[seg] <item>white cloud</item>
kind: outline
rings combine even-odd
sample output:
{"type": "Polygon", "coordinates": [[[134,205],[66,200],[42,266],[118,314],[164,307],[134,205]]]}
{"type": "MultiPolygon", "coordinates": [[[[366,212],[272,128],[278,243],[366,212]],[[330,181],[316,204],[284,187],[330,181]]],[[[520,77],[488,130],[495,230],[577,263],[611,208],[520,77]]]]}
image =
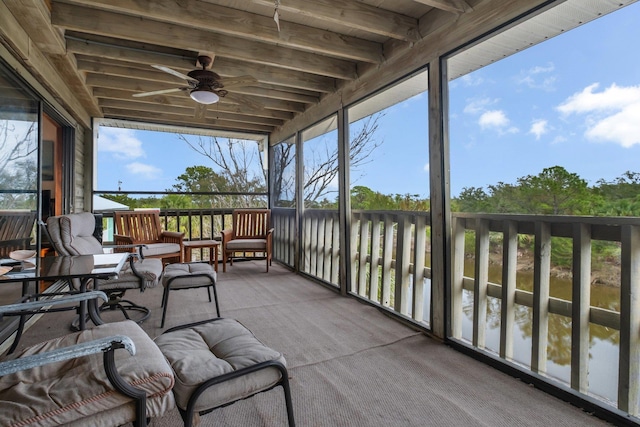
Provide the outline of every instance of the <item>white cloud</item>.
{"type": "Polygon", "coordinates": [[[481,99],[476,99],[466,100],[468,101],[463,111],[468,114],[477,114],[481,113],[485,111],[492,105],[498,101],[488,98],[483,98],[481,99]]]}
{"type": "Polygon", "coordinates": [[[541,119],[542,120],[537,120],[533,122],[529,131],[529,133],[531,133],[535,135],[536,136],[536,140],[539,140],[541,136],[548,132],[548,124],[547,120],[541,119]]]}
{"type": "Polygon", "coordinates": [[[488,128],[503,128],[509,125],[509,120],[506,116],[502,110],[491,110],[483,113],[480,117],[478,123],[483,129],[488,128]]]}
{"type": "Polygon", "coordinates": [[[630,147],[636,144],[640,144],[640,86],[633,86],[623,87],[613,84],[600,92],[596,92],[599,84],[595,83],[588,86],[580,92],[574,94],[557,107],[557,110],[566,115],[574,114],[585,116],[585,137],[590,140],[614,142],[624,147],[630,147]]]}
{"type": "Polygon", "coordinates": [[[567,141],[567,138],[563,136],[557,136],[553,139],[552,144],[558,144],[563,143],[567,141]]]}
{"type": "Polygon", "coordinates": [[[502,110],[491,110],[483,113],[480,117],[478,121],[479,124],[482,129],[489,129],[496,130],[500,135],[509,134],[514,134],[519,132],[518,128],[510,125],[510,121],[502,110]]]}
{"type": "Polygon", "coordinates": [[[429,172],[430,168],[430,164],[428,163],[426,163],[423,168],[425,172],[429,172]]]}
{"type": "Polygon", "coordinates": [[[556,70],[553,63],[550,63],[546,66],[536,66],[529,69],[521,71],[520,76],[515,79],[519,84],[523,84],[533,89],[541,89],[547,91],[551,91],[555,90],[556,77],[549,74],[556,70]]]}
{"type": "Polygon", "coordinates": [[[116,158],[123,159],[133,159],[146,156],[142,147],[142,142],[137,138],[134,130],[129,129],[102,127],[101,126],[98,138],[98,150],[104,152],[111,152],[116,158]]]}
{"type": "Polygon", "coordinates": [[[126,167],[129,173],[136,175],[139,175],[147,179],[156,179],[162,175],[162,170],[154,166],[137,162],[132,162],[134,163],[127,164],[126,167]]]}
{"type": "Polygon", "coordinates": [[[598,88],[599,83],[595,83],[588,86],[582,91],[571,96],[556,109],[565,114],[577,113],[588,113],[596,111],[615,111],[640,102],[640,86],[620,87],[614,84],[598,94],[593,91],[598,88]]]}
{"type": "Polygon", "coordinates": [[[476,75],[473,74],[475,73],[471,73],[465,75],[460,78],[460,81],[466,86],[478,86],[485,82],[483,78],[476,75]]]}
{"type": "Polygon", "coordinates": [[[620,112],[607,117],[601,120],[587,130],[585,134],[589,139],[609,141],[617,143],[627,148],[640,143],[640,102],[625,108],[620,112]]]}

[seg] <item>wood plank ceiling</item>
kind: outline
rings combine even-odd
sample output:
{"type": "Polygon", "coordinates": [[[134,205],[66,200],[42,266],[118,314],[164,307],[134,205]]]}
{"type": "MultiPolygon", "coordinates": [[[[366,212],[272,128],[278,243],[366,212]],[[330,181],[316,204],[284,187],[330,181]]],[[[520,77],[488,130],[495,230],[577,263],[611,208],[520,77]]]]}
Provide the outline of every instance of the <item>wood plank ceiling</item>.
{"type": "Polygon", "coordinates": [[[440,26],[435,20],[453,20],[472,10],[469,2],[462,0],[261,0],[151,0],[147,1],[113,0],[4,0],[4,3],[91,116],[176,125],[247,132],[270,133],[373,67],[380,67],[398,52],[404,52],[427,35],[428,29],[440,26]],[[222,82],[248,74],[256,80],[245,86],[229,88],[228,95],[204,110],[184,90],[138,98],[134,94],[188,86],[185,80],[151,66],[157,63],[184,74],[196,68],[196,59],[199,54],[207,54],[214,58],[212,70],[222,77],[222,82]],[[279,30],[273,18],[278,2],[279,30]]]}

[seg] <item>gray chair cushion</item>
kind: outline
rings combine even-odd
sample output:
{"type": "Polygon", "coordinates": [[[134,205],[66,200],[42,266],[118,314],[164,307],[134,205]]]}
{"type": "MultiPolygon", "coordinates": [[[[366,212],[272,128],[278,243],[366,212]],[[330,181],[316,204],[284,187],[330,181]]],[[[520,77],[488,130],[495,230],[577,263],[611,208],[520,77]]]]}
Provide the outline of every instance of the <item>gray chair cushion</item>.
{"type": "MultiPolygon", "coordinates": [[[[212,378],[266,361],[277,360],[286,366],[286,362],[282,354],[264,345],[246,328],[237,321],[232,319],[221,318],[211,322],[163,334],[157,337],[155,341],[169,362],[175,374],[174,397],[179,408],[186,409],[190,396],[200,384],[212,378]]],[[[195,411],[210,409],[248,397],[260,391],[268,389],[277,384],[281,377],[280,372],[276,367],[261,370],[227,381],[220,385],[211,387],[201,395],[195,407],[195,411]]]]}
{"type": "Polygon", "coordinates": [[[180,245],[175,243],[149,243],[145,245],[146,247],[142,248],[142,253],[145,257],[149,257],[175,253],[177,252],[179,254],[181,250],[180,245]]]}
{"type": "Polygon", "coordinates": [[[97,254],[103,252],[102,245],[93,235],[95,227],[95,218],[93,214],[88,212],[74,214],[65,216],[49,217],[47,220],[47,228],[54,242],[57,250],[61,255],[76,255],[97,254]]]}
{"type": "Polygon", "coordinates": [[[171,289],[186,289],[196,287],[200,287],[215,284],[217,276],[212,266],[205,263],[179,263],[175,264],[170,264],[165,267],[164,274],[162,280],[163,286],[167,286],[170,284],[171,289]],[[195,273],[199,276],[193,277],[195,273]],[[200,276],[202,274],[205,276],[200,276]]]}
{"type": "MultiPolygon", "coordinates": [[[[122,425],[135,418],[133,399],[116,392],[104,373],[102,353],[56,363],[0,377],[0,425],[43,426],[57,425],[106,426],[122,425]]],[[[116,335],[125,335],[132,339],[136,347],[136,356],[131,356],[126,350],[116,350],[115,355],[117,370],[129,384],[147,391],[147,414],[150,418],[159,416],[176,406],[171,391],[174,381],[173,373],[159,349],[144,331],[134,321],[123,321],[103,325],[32,346],[12,356],[17,358],[96,339],[116,335]]]]}
{"type": "Polygon", "coordinates": [[[265,239],[235,239],[226,243],[226,250],[234,250],[238,251],[247,250],[259,250],[263,251],[266,250],[267,240],[265,239]]]}

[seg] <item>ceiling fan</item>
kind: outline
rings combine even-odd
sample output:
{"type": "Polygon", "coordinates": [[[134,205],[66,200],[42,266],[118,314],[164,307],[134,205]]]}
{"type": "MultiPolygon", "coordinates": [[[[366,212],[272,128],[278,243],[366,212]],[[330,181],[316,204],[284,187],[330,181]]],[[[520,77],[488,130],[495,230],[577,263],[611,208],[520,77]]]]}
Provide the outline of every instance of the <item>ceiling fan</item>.
{"type": "MultiPolygon", "coordinates": [[[[213,61],[210,56],[200,55],[197,59],[197,63],[203,68],[193,70],[186,74],[181,73],[166,66],[160,65],[151,65],[155,68],[183,79],[187,81],[187,86],[141,93],[132,94],[133,97],[144,97],[181,91],[188,92],[191,98],[198,103],[204,106],[218,102],[222,98],[229,94],[228,89],[254,84],[258,82],[254,77],[247,75],[223,80],[218,74],[210,70],[213,61]]],[[[234,99],[242,102],[245,100],[234,95],[234,99]]]]}

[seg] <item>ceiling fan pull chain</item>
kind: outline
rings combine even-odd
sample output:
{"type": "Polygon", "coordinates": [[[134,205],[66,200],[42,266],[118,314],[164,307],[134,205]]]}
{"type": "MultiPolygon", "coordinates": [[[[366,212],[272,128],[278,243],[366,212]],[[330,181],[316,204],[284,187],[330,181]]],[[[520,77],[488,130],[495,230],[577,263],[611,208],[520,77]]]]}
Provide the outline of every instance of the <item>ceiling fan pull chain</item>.
{"type": "Polygon", "coordinates": [[[277,26],[278,32],[280,32],[279,13],[278,8],[279,10],[280,0],[275,0],[275,9],[273,18],[277,26]]]}

